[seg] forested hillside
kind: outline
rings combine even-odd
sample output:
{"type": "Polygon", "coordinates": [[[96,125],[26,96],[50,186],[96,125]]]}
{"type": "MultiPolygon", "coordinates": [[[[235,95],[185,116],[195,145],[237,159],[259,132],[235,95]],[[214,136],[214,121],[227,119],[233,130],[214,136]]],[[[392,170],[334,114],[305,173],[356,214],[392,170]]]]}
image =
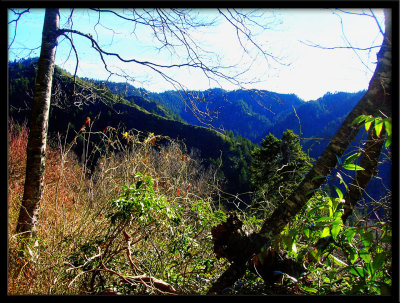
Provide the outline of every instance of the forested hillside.
{"type": "Polygon", "coordinates": [[[185,92],[167,91],[160,93],[154,93],[136,89],[130,85],[123,84],[109,83],[108,86],[114,93],[123,92],[129,97],[133,95],[142,96],[167,108],[188,123],[195,125],[212,127],[218,130],[232,130],[235,136],[239,135],[248,138],[254,143],[259,143],[266,130],[272,127],[278,121],[284,117],[292,110],[292,106],[296,107],[305,102],[292,94],[280,94],[267,91],[253,90],[246,91],[244,90],[226,91],[222,89],[211,89],[204,91],[189,91],[185,92]]]}
{"type": "Polygon", "coordinates": [[[392,26],[393,8],[295,10],[245,9],[172,9],[144,8],[39,9],[8,8],[7,147],[7,236],[7,293],[11,295],[397,295],[399,291],[393,285],[392,259],[399,254],[392,242],[393,225],[392,156],[397,136],[392,124],[392,102],[397,100],[392,88],[392,26]],[[294,94],[284,94],[267,91],[267,87],[320,99],[306,102],[294,94]],[[110,79],[124,79],[125,83],[114,83],[110,79]]]}
{"type": "Polygon", "coordinates": [[[308,151],[311,157],[317,158],[321,154],[340,125],[348,113],[357,103],[361,98],[365,92],[351,93],[346,93],[340,92],[338,93],[328,93],[322,97],[314,101],[304,102],[293,110],[289,110],[286,116],[275,123],[271,128],[267,130],[266,134],[271,133],[280,138],[284,132],[289,128],[306,140],[302,142],[304,149],[308,151]],[[315,140],[311,138],[320,138],[315,140]]]}
{"type": "MultiPolygon", "coordinates": [[[[56,66],[54,77],[49,129],[51,146],[60,150],[62,156],[60,169],[56,151],[50,150],[49,157],[50,175],[46,178],[49,189],[45,193],[55,197],[54,213],[60,212],[60,203],[64,214],[55,218],[52,229],[62,235],[68,228],[71,238],[60,238],[67,258],[58,259],[74,269],[84,266],[88,273],[100,266],[107,272],[114,272],[107,267],[87,259],[86,255],[94,254],[96,247],[104,247],[103,239],[109,239],[110,259],[106,266],[113,266],[112,261],[120,258],[118,244],[112,240],[117,234],[103,235],[100,231],[124,225],[132,217],[129,209],[133,207],[142,209],[134,219],[139,221],[135,233],[163,253],[155,258],[168,264],[168,269],[156,262],[151,264],[153,271],[172,284],[156,279],[150,280],[156,287],[155,292],[177,292],[173,285],[183,292],[197,292],[190,285],[185,284],[186,266],[191,266],[190,278],[206,290],[211,280],[198,280],[196,270],[201,270],[212,279],[226,267],[214,264],[210,228],[223,221],[230,222],[226,214],[215,208],[217,201],[222,208],[242,209],[251,204],[242,215],[247,228],[258,230],[260,224],[297,186],[312,165],[309,155],[318,157],[346,115],[362,96],[364,92],[327,94],[316,101],[305,102],[292,95],[283,95],[265,92],[211,90],[204,92],[190,92],[189,96],[197,96],[185,104],[177,92],[151,93],[118,83],[102,83],[94,80],[77,78],[74,85],[73,76],[56,66]],[[87,218],[96,223],[96,237],[86,235],[88,223],[78,223],[77,219],[84,221],[85,213],[92,213],[87,218]],[[192,102],[198,110],[205,123],[201,123],[187,106],[192,102]],[[147,238],[143,226],[152,226],[152,238],[147,238]],[[68,145],[72,147],[78,159],[78,164],[69,153],[68,145]],[[262,140],[261,149],[255,146],[248,138],[257,143],[262,140]],[[179,140],[171,144],[165,136],[179,140]],[[122,181],[131,184],[120,189],[122,181]],[[85,235],[79,242],[76,234],[85,235]],[[131,143],[135,148],[135,153],[131,153],[131,143]],[[159,228],[167,223],[168,228],[159,228]],[[255,193],[246,195],[251,189],[255,193]],[[191,156],[196,162],[188,161],[191,156]],[[63,201],[56,200],[63,195],[63,201]],[[180,225],[184,219],[186,225],[180,225]]],[[[10,125],[12,192],[12,205],[19,205],[16,201],[22,173],[20,159],[24,158],[23,142],[27,132],[24,122],[29,120],[34,84],[36,59],[9,63],[9,116],[20,125],[10,125]]],[[[309,235],[312,225],[321,226],[320,217],[329,213],[326,203],[330,197],[318,196],[310,202],[311,210],[306,214],[312,224],[296,218],[294,227],[283,232],[285,241],[277,246],[289,252],[290,258],[279,256],[278,268],[296,276],[302,271],[293,260],[304,258],[310,260],[320,255],[299,253],[298,229],[309,235]]],[[[391,166],[384,152],[380,160],[379,177],[372,180],[364,196],[365,213],[386,218],[390,212],[391,166]]],[[[90,287],[84,280],[75,286],[79,289],[90,289],[91,293],[105,292],[103,281],[97,282],[94,270],[90,287]]],[[[350,170],[347,175],[329,183],[324,190],[331,195],[333,190],[343,194],[338,188],[340,182],[348,182],[354,174],[350,170]]],[[[144,290],[131,288],[115,283],[112,289],[124,294],[145,293],[150,289],[144,284],[144,290]]],[[[259,277],[250,275],[245,278],[250,288],[260,287],[259,277]]],[[[65,275],[61,269],[60,275],[71,285],[78,276],[65,275]]],[[[315,293],[317,288],[302,286],[301,293],[315,293]]],[[[214,253],[219,254],[217,236],[213,233],[214,253]]],[[[14,272],[21,272],[19,261],[11,264],[14,272]]],[[[383,247],[391,239],[389,234],[378,243],[383,247]]],[[[299,293],[289,282],[288,293],[299,293]]],[[[68,293],[64,282],[57,290],[68,293]]],[[[336,269],[327,269],[327,273],[337,274],[336,269]]],[[[324,287],[330,287],[331,281],[326,280],[324,287]]],[[[129,249],[129,235],[124,235],[129,249]]],[[[54,220],[45,214],[43,220],[54,220]]],[[[306,280],[303,285],[314,285],[306,280]]],[[[145,253],[146,248],[142,247],[139,252],[145,253]]],[[[377,253],[383,259],[387,254],[377,253]]],[[[357,141],[352,148],[357,151],[357,141]]],[[[330,292],[322,287],[322,293],[330,292]]]]}
{"type": "MultiPolygon", "coordinates": [[[[235,138],[205,127],[191,125],[177,120],[172,120],[173,114],[155,102],[150,102],[139,96],[131,96],[124,99],[119,95],[111,93],[109,89],[94,82],[89,82],[79,79],[74,88],[72,76],[56,66],[53,86],[55,91],[52,97],[52,105],[50,110],[49,131],[53,138],[60,134],[64,134],[69,130],[67,142],[74,137],[74,133],[80,129],[88,117],[94,122],[92,131],[101,132],[108,127],[120,128],[126,130],[135,130],[145,133],[152,133],[180,140],[185,144],[189,152],[194,152],[208,165],[213,164],[221,168],[219,172],[219,177],[225,180],[225,190],[231,194],[235,194],[248,191],[250,186],[248,173],[253,145],[250,141],[240,136],[235,138]]],[[[10,117],[20,123],[29,120],[30,107],[35,76],[35,60],[26,60],[9,64],[9,77],[10,81],[9,108],[10,117]]],[[[75,148],[79,156],[82,157],[82,145],[78,144],[75,148]]],[[[93,158],[92,168],[96,165],[97,157],[93,158]]]]}
{"type": "MultiPolygon", "coordinates": [[[[249,141],[258,144],[270,134],[278,138],[289,128],[299,135],[303,149],[311,158],[317,159],[325,148],[347,114],[363,96],[364,92],[352,93],[329,93],[315,101],[306,102],[293,95],[278,94],[266,91],[227,91],[220,89],[214,89],[202,92],[190,92],[183,94],[173,91],[154,93],[123,83],[103,82],[87,79],[79,79],[81,87],[96,87],[96,89],[83,89],[81,93],[71,97],[73,88],[71,75],[57,67],[54,86],[56,90],[52,107],[49,128],[50,134],[64,133],[69,127],[71,139],[75,130],[80,128],[87,117],[97,118],[94,130],[101,131],[108,126],[139,130],[182,140],[190,150],[195,149],[208,164],[212,163],[219,166],[219,159],[222,154],[221,177],[225,177],[229,180],[226,184],[227,191],[233,194],[250,191],[250,178],[251,152],[254,147],[249,141]],[[189,108],[192,101],[198,112],[193,113],[189,108]],[[185,97],[186,103],[181,98],[185,97]]],[[[36,59],[9,63],[10,87],[10,116],[20,123],[29,118],[30,103],[32,98],[36,59]]],[[[376,197],[391,187],[391,166],[387,163],[381,167],[380,174],[383,178],[382,184],[371,184],[372,196],[376,197]]],[[[80,145],[76,150],[82,150],[80,145]]]]}
{"type": "Polygon", "coordinates": [[[320,155],[346,115],[360,99],[365,92],[349,93],[328,93],[317,100],[305,102],[293,94],[280,94],[267,91],[248,91],[244,90],[226,91],[222,89],[212,89],[205,91],[191,91],[179,94],[175,91],[168,91],[160,93],[154,93],[137,89],[128,84],[111,82],[106,84],[114,93],[125,94],[127,99],[142,96],[153,107],[163,108],[175,114],[174,118],[180,118],[190,124],[207,126],[222,130],[233,131],[235,136],[239,135],[249,139],[257,145],[270,133],[279,138],[288,129],[292,130],[303,138],[320,138],[324,140],[311,140],[303,141],[304,149],[309,152],[310,156],[316,158],[320,155]],[[199,112],[192,113],[191,107],[196,107],[199,112]],[[186,105],[182,100],[183,96],[186,105]]]}

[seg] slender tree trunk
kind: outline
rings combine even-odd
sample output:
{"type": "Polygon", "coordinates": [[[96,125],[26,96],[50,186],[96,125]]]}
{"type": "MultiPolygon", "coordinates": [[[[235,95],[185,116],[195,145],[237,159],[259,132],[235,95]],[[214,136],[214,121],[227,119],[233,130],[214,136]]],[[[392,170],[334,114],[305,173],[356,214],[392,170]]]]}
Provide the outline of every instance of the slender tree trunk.
{"type": "Polygon", "coordinates": [[[384,134],[385,130],[383,128],[379,139],[374,138],[375,131],[373,127],[369,131],[366,145],[364,150],[359,165],[365,170],[358,171],[348,189],[344,197],[345,202],[344,207],[344,212],[342,216],[343,222],[346,222],[347,218],[352,214],[353,210],[360,198],[364,189],[366,188],[369,182],[374,175],[378,166],[378,163],[380,156],[384,143],[384,134]]]}
{"type": "MultiPolygon", "coordinates": [[[[343,206],[344,211],[342,217],[343,224],[344,224],[350,215],[351,215],[363,192],[366,188],[369,182],[375,174],[384,143],[385,139],[384,138],[385,130],[382,129],[380,138],[374,138],[375,134],[374,127],[371,127],[369,131],[367,140],[359,165],[365,170],[357,171],[344,197],[345,202],[343,206]]],[[[327,239],[321,238],[314,244],[314,248],[318,248],[319,252],[325,250],[333,240],[332,238],[327,239]]]]}
{"type": "Polygon", "coordinates": [[[325,180],[324,176],[328,176],[335,167],[337,163],[337,157],[341,157],[358,132],[359,127],[351,123],[360,115],[378,115],[380,111],[391,113],[391,99],[392,57],[391,12],[385,9],[385,33],[382,45],[377,57],[377,67],[371,79],[367,92],[355,107],[348,115],[317,162],[298,187],[273,213],[269,218],[265,220],[259,233],[251,235],[248,239],[243,239],[243,248],[240,255],[234,258],[241,262],[233,262],[231,265],[212,286],[209,290],[210,294],[220,293],[224,289],[230,286],[240,278],[245,272],[247,267],[246,262],[251,258],[254,253],[258,253],[268,240],[280,233],[289,222],[301,209],[307,202],[311,196],[306,194],[320,187],[325,180]]]}
{"type": "Polygon", "coordinates": [[[284,227],[300,210],[309,199],[308,192],[320,187],[325,180],[325,178],[314,179],[318,177],[328,176],[337,163],[337,157],[341,157],[358,132],[358,125],[353,125],[354,119],[361,115],[377,115],[381,109],[384,113],[391,109],[391,80],[392,66],[391,61],[392,57],[391,50],[391,16],[386,12],[385,16],[386,20],[386,30],[382,46],[377,56],[378,62],[377,67],[371,80],[367,92],[355,107],[348,115],[319,159],[312,169],[307,175],[299,186],[280,208],[276,210],[269,219],[264,222],[261,233],[270,238],[274,235],[278,234],[284,227]]]}
{"type": "Polygon", "coordinates": [[[59,21],[59,9],[46,9],[42,37],[41,51],[38,63],[38,67],[35,86],[30,125],[30,129],[27,146],[27,157],[25,181],[23,198],[16,229],[17,233],[24,237],[30,237],[35,233],[43,187],[45,166],[47,134],[52,82],[57,44],[59,21]]]}

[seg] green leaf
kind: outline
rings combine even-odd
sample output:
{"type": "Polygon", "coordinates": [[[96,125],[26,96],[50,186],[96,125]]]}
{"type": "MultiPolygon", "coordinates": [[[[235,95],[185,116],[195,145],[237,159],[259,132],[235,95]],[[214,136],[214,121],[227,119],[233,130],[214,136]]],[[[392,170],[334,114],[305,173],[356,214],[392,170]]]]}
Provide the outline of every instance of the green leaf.
{"type": "Polygon", "coordinates": [[[385,253],[380,253],[375,256],[373,261],[372,266],[375,271],[379,270],[382,266],[385,260],[385,253]]]}
{"type": "Polygon", "coordinates": [[[350,253],[349,260],[351,264],[354,264],[355,262],[358,258],[358,254],[353,250],[351,250],[350,253]]]}
{"type": "Polygon", "coordinates": [[[350,164],[354,162],[361,154],[362,153],[356,153],[348,157],[344,160],[344,164],[347,165],[345,164],[350,164]]]}
{"type": "Polygon", "coordinates": [[[385,142],[385,148],[387,148],[391,145],[392,141],[392,137],[390,134],[385,142]]]}
{"type": "Polygon", "coordinates": [[[336,221],[337,221],[341,223],[342,223],[342,219],[341,218],[343,214],[344,210],[345,209],[337,209],[334,214],[333,217],[336,223],[336,221]]]}
{"type": "Polygon", "coordinates": [[[315,223],[320,222],[328,222],[332,221],[332,217],[325,216],[323,217],[318,218],[320,219],[315,220],[315,223]]]}
{"type": "Polygon", "coordinates": [[[328,208],[329,212],[329,216],[332,217],[334,212],[334,208],[332,198],[328,197],[326,201],[327,201],[328,208]]]}
{"type": "Polygon", "coordinates": [[[392,127],[391,118],[388,118],[383,120],[384,121],[386,133],[389,135],[387,136],[391,136],[392,132],[392,127]]]}
{"type": "Polygon", "coordinates": [[[329,227],[325,227],[322,232],[320,236],[320,238],[324,238],[330,236],[331,234],[330,228],[329,227]]]}
{"type": "Polygon", "coordinates": [[[356,233],[356,230],[353,228],[347,228],[345,232],[346,237],[349,243],[351,242],[353,238],[356,233]]]}
{"type": "Polygon", "coordinates": [[[360,166],[353,164],[345,164],[347,165],[343,165],[343,168],[348,170],[355,171],[363,170],[365,169],[360,166]]]}
{"type": "Polygon", "coordinates": [[[307,216],[309,217],[319,210],[321,210],[325,208],[327,206],[323,205],[319,205],[313,208],[309,211],[307,216]]]}
{"type": "Polygon", "coordinates": [[[365,120],[368,116],[364,115],[361,115],[359,116],[353,120],[352,124],[358,124],[365,120]]]}
{"type": "Polygon", "coordinates": [[[343,228],[343,226],[341,222],[339,221],[335,221],[335,224],[332,225],[331,233],[334,240],[336,241],[337,239],[338,234],[340,233],[343,228]]]}
{"type": "Polygon", "coordinates": [[[359,250],[359,254],[360,258],[362,258],[366,263],[370,263],[372,260],[370,254],[366,248],[363,248],[359,250]]]}
{"type": "Polygon", "coordinates": [[[339,188],[335,186],[334,185],[335,190],[338,195],[338,197],[341,201],[343,198],[343,194],[339,188]]]}
{"type": "Polygon", "coordinates": [[[340,184],[343,184],[345,187],[347,191],[348,187],[346,183],[344,182],[343,178],[339,172],[337,172],[336,175],[336,177],[338,177],[340,181],[340,184]]]}
{"type": "Polygon", "coordinates": [[[308,292],[313,293],[317,293],[318,291],[317,289],[309,287],[302,285],[304,286],[301,286],[302,289],[308,292]]]}
{"type": "Polygon", "coordinates": [[[329,256],[330,260],[331,259],[338,265],[342,267],[347,266],[348,266],[347,264],[331,254],[329,256]]]}
{"type": "Polygon", "coordinates": [[[357,276],[365,277],[364,276],[364,272],[362,268],[360,267],[356,267],[354,268],[350,268],[349,272],[357,276]]]}
{"type": "Polygon", "coordinates": [[[378,121],[375,121],[375,131],[378,138],[379,138],[382,130],[383,125],[383,121],[381,119],[380,121],[376,122],[378,121]]]}
{"type": "Polygon", "coordinates": [[[369,248],[372,244],[374,240],[373,241],[373,236],[372,232],[364,232],[362,235],[361,239],[363,244],[366,248],[369,248]]]}
{"type": "Polygon", "coordinates": [[[366,116],[364,120],[365,122],[365,128],[366,132],[368,132],[370,127],[372,123],[375,119],[375,118],[370,115],[371,116],[366,116]]]}
{"type": "Polygon", "coordinates": [[[303,228],[303,231],[307,238],[311,237],[310,236],[310,229],[309,228],[305,228],[304,230],[303,228]]]}
{"type": "Polygon", "coordinates": [[[367,122],[365,124],[365,128],[366,132],[368,132],[370,127],[372,123],[372,121],[367,122]]]}

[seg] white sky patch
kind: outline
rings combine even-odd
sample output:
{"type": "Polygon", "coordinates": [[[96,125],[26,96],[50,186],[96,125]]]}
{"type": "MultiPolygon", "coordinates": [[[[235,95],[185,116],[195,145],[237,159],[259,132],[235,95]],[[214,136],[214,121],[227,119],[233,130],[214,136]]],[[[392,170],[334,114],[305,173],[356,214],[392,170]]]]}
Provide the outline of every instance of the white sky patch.
{"type": "MultiPolygon", "coordinates": [[[[353,47],[365,48],[381,44],[382,36],[374,19],[370,17],[344,13],[336,10],[320,9],[276,9],[264,11],[271,28],[257,33],[256,40],[272,55],[280,58],[285,65],[278,64],[271,58],[265,61],[251,44],[242,40],[249,53],[244,53],[233,27],[222,18],[212,28],[204,28],[190,35],[198,41],[200,47],[217,55],[203,58],[211,66],[220,64],[236,66],[235,68],[225,70],[230,76],[240,72],[251,63],[251,69],[241,76],[247,81],[255,79],[261,81],[246,87],[268,90],[281,93],[293,93],[305,100],[317,99],[327,92],[344,91],[352,92],[366,89],[375,67],[377,48],[363,51],[359,50],[341,49],[326,50],[308,46],[301,42],[318,44],[325,47],[346,47],[350,42],[353,47]]],[[[165,50],[157,51],[154,36],[151,30],[138,26],[134,29],[132,22],[121,20],[110,14],[99,14],[82,9],[75,9],[73,17],[73,28],[99,38],[99,43],[105,50],[119,54],[125,59],[134,59],[162,64],[175,64],[186,60],[185,48],[178,48],[171,53],[165,50]]],[[[29,14],[24,14],[18,22],[18,31],[9,54],[10,60],[39,55],[39,50],[31,53],[29,48],[40,47],[44,13],[44,9],[32,9],[29,14]]],[[[125,72],[137,80],[133,84],[157,92],[174,88],[170,84],[148,68],[135,64],[126,64],[105,56],[111,70],[118,72],[125,72]]],[[[74,40],[79,56],[78,76],[105,80],[108,76],[98,54],[91,47],[91,43],[85,39],[74,35],[74,40]]],[[[238,88],[221,79],[218,84],[206,78],[202,71],[184,68],[162,69],[169,76],[181,82],[190,89],[203,90],[221,85],[226,90],[238,88]]],[[[75,55],[66,39],[58,45],[56,63],[73,74],[75,67],[75,55]]],[[[199,17],[209,21],[215,17],[216,9],[199,9],[199,17]]],[[[70,11],[62,9],[60,25],[65,27],[70,11]]],[[[383,11],[375,8],[374,12],[383,29],[383,11]]],[[[15,22],[9,26],[9,43],[14,36],[15,22]]],[[[111,81],[126,81],[112,76],[111,81]]],[[[9,20],[13,19],[13,13],[9,13],[9,20]]],[[[351,12],[363,13],[360,9],[351,12]]],[[[364,9],[365,13],[370,13],[369,9],[364,9]]]]}

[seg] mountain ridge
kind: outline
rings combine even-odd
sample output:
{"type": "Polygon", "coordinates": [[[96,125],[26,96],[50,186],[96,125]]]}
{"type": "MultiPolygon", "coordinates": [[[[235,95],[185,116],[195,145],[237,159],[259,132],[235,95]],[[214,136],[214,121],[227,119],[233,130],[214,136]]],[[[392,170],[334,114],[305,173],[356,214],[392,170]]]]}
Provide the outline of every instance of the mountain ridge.
{"type": "MultiPolygon", "coordinates": [[[[225,190],[233,194],[248,191],[250,184],[246,174],[250,165],[252,144],[245,138],[233,138],[227,135],[208,128],[189,124],[183,121],[178,121],[152,113],[132,102],[110,92],[107,88],[95,86],[78,78],[73,84],[73,76],[56,66],[53,78],[53,89],[48,130],[51,137],[56,138],[58,134],[64,134],[69,129],[67,141],[73,140],[74,133],[79,130],[89,116],[94,122],[92,132],[101,132],[108,126],[116,128],[134,129],[143,132],[166,136],[183,142],[189,150],[196,150],[200,153],[199,157],[208,165],[221,163],[220,175],[228,180],[225,190]],[[80,102],[79,106],[73,105],[80,102]]],[[[35,60],[20,62],[9,63],[9,116],[19,123],[30,120],[30,107],[32,100],[35,75],[35,60]]],[[[82,145],[77,144],[75,148],[78,156],[82,157],[82,145]]]]}
{"type": "Polygon", "coordinates": [[[160,93],[154,93],[144,90],[139,90],[128,84],[111,83],[109,87],[116,92],[121,91],[122,86],[126,87],[126,91],[131,95],[135,93],[166,107],[182,120],[193,125],[205,125],[221,131],[232,131],[235,136],[243,136],[258,145],[270,133],[280,139],[285,129],[292,129],[296,134],[308,140],[303,141],[304,149],[308,151],[311,157],[317,158],[326,146],[328,139],[332,137],[345,117],[362,97],[366,91],[352,93],[344,92],[327,93],[317,100],[305,101],[293,94],[280,94],[264,90],[250,91],[244,90],[226,91],[222,89],[210,89],[206,91],[190,91],[183,95],[186,101],[183,101],[180,93],[175,91],[167,91],[160,93]],[[192,102],[199,112],[209,112],[209,120],[200,121],[187,105],[192,102]],[[311,138],[321,138],[324,140],[315,140],[311,138]]]}
{"type": "MultiPolygon", "coordinates": [[[[233,194],[246,192],[250,190],[249,169],[252,160],[251,151],[257,143],[270,133],[279,138],[286,129],[291,129],[300,136],[303,149],[310,157],[317,159],[347,114],[362,97],[365,92],[351,93],[329,93],[314,101],[303,101],[293,94],[286,95],[263,91],[227,91],[220,89],[213,89],[203,92],[190,92],[187,103],[199,107],[199,112],[209,112],[213,124],[211,128],[199,122],[182,99],[179,92],[174,91],[154,93],[121,84],[109,83],[99,85],[99,81],[93,80],[86,81],[77,77],[74,85],[72,75],[56,66],[54,76],[52,101],[50,110],[49,133],[55,136],[69,129],[71,135],[82,126],[86,118],[99,116],[95,124],[96,130],[100,132],[107,126],[118,127],[123,123],[124,127],[171,137],[183,141],[189,149],[194,148],[201,152],[201,157],[208,163],[222,168],[220,174],[228,180],[227,191],[233,194]],[[78,106],[71,105],[80,102],[75,96],[80,96],[87,100],[78,106]],[[323,139],[305,140],[306,137],[323,139]],[[74,93],[75,85],[79,94],[74,93]],[[125,96],[125,90],[131,94],[125,96]],[[218,127],[224,130],[217,132],[218,127]]],[[[35,75],[35,59],[9,63],[9,116],[21,123],[29,119],[30,111],[29,104],[32,100],[35,75]]],[[[391,167],[386,167],[383,179],[389,184],[391,167]]],[[[379,180],[370,186],[380,187],[379,180]]]]}

